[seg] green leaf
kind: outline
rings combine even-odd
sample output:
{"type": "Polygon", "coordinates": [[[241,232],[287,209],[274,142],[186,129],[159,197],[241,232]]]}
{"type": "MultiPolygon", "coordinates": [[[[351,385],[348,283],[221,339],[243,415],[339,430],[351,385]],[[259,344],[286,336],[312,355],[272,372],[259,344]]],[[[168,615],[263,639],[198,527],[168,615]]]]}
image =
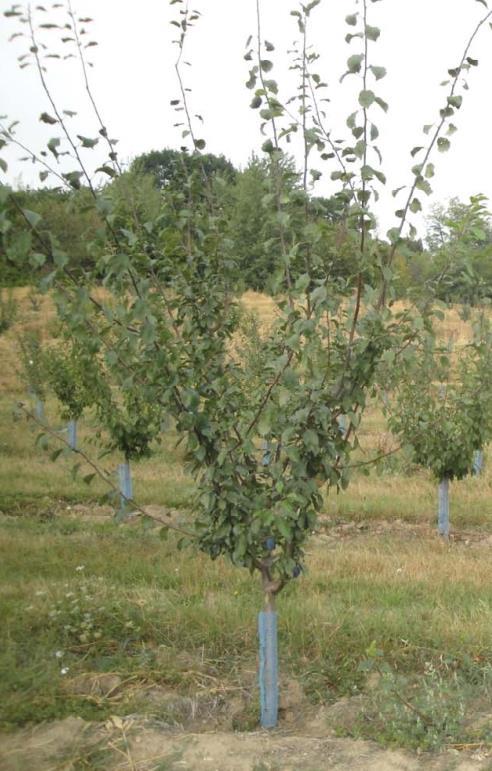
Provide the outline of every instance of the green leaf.
{"type": "Polygon", "coordinates": [[[50,173],[46,170],[44,170],[39,172],[39,178],[41,182],[45,181],[49,174],[50,173]]]}
{"type": "Polygon", "coordinates": [[[7,163],[4,159],[0,158],[0,169],[2,169],[2,171],[6,173],[8,169],[8,165],[7,163]]]}
{"type": "Polygon", "coordinates": [[[357,23],[357,19],[358,15],[356,12],[355,14],[351,14],[346,16],[345,18],[345,22],[350,26],[355,26],[357,23]]]}
{"type": "Polygon", "coordinates": [[[358,100],[362,107],[368,108],[375,102],[376,98],[375,93],[371,90],[362,90],[359,95],[358,100]]]}
{"type": "Polygon", "coordinates": [[[437,145],[439,152],[443,153],[448,151],[450,147],[450,142],[447,138],[443,137],[439,137],[437,141],[437,145]]]}
{"type": "Polygon", "coordinates": [[[425,177],[429,179],[433,177],[435,173],[435,168],[433,163],[428,163],[425,170],[425,177]]]}
{"type": "Polygon", "coordinates": [[[42,431],[43,432],[38,433],[35,440],[35,444],[36,446],[41,445],[41,446],[46,444],[46,440],[47,438],[46,433],[42,431]]]}
{"type": "Polygon", "coordinates": [[[275,523],[280,533],[286,541],[290,541],[292,534],[291,528],[287,522],[283,518],[278,518],[275,523]]]}
{"type": "Polygon", "coordinates": [[[250,89],[254,88],[256,84],[257,80],[256,71],[257,73],[257,67],[254,67],[250,72],[248,81],[246,81],[246,87],[250,89]]]}
{"type": "Polygon", "coordinates": [[[72,171],[63,174],[63,178],[67,180],[71,187],[78,190],[81,186],[80,180],[83,175],[82,171],[72,171]]]}
{"type": "Polygon", "coordinates": [[[317,452],[319,449],[319,439],[317,433],[311,429],[307,429],[302,436],[303,441],[307,449],[313,452],[317,452]]]}
{"type": "Polygon", "coordinates": [[[195,142],[195,147],[200,150],[203,150],[206,146],[206,141],[203,139],[197,139],[195,142]]]}
{"type": "Polygon", "coordinates": [[[56,266],[60,268],[64,267],[68,264],[69,260],[68,255],[64,252],[58,248],[54,247],[52,251],[53,251],[53,259],[56,266]]]}
{"type": "Polygon", "coordinates": [[[52,138],[48,141],[47,146],[50,151],[55,157],[56,158],[58,158],[59,153],[57,148],[59,147],[60,143],[60,138],[54,137],[56,138],[52,138]]]}
{"type": "Polygon", "coordinates": [[[345,37],[345,42],[349,44],[350,44],[353,39],[356,38],[363,38],[363,34],[360,32],[352,34],[348,33],[345,37]]]}
{"type": "Polygon", "coordinates": [[[258,422],[258,432],[260,436],[265,436],[270,432],[271,426],[270,418],[267,414],[263,414],[258,422]]]}
{"type": "Polygon", "coordinates": [[[440,110],[440,114],[441,118],[448,118],[453,116],[455,111],[452,107],[448,105],[445,108],[440,110]]]}
{"type": "Polygon", "coordinates": [[[386,68],[382,66],[378,66],[372,65],[371,64],[370,69],[375,77],[378,81],[385,77],[386,76],[387,72],[386,68]]]}
{"type": "Polygon", "coordinates": [[[455,95],[447,97],[447,101],[449,105],[459,110],[462,105],[463,100],[462,96],[456,95],[455,95]]]}
{"type": "Polygon", "coordinates": [[[272,70],[273,66],[273,62],[269,60],[263,59],[265,60],[260,60],[260,64],[261,70],[265,72],[269,72],[272,70]]]}
{"type": "Polygon", "coordinates": [[[358,112],[358,111],[350,114],[346,120],[346,124],[349,128],[353,129],[354,128],[356,124],[356,120],[358,112]]]}
{"type": "Polygon", "coordinates": [[[256,95],[252,100],[250,104],[251,109],[257,109],[261,106],[262,102],[262,98],[260,96],[256,95]]]}
{"type": "Polygon", "coordinates": [[[380,35],[381,30],[377,27],[366,25],[365,30],[366,35],[369,40],[373,41],[377,41],[380,35]]]}
{"type": "Polygon", "coordinates": [[[97,145],[99,141],[99,138],[92,139],[90,138],[85,137],[81,135],[77,135],[78,139],[81,141],[82,147],[91,149],[97,145]]]}
{"type": "Polygon", "coordinates": [[[379,97],[375,97],[375,103],[385,112],[389,111],[388,110],[388,105],[383,99],[379,97]]]}
{"type": "Polygon", "coordinates": [[[263,84],[264,82],[264,87],[272,92],[272,93],[277,94],[278,92],[278,86],[277,82],[273,79],[264,79],[263,84]]]}
{"type": "Polygon", "coordinates": [[[416,188],[420,190],[426,194],[426,195],[430,195],[432,192],[432,190],[431,186],[427,180],[420,176],[418,176],[416,182],[416,188]]]}
{"type": "Polygon", "coordinates": [[[360,54],[351,55],[347,61],[348,73],[359,73],[361,69],[361,65],[364,59],[364,55],[360,54]]]}
{"type": "Polygon", "coordinates": [[[97,172],[95,173],[100,172],[105,174],[112,178],[116,177],[117,176],[117,172],[111,167],[106,165],[102,165],[104,166],[98,167],[95,171],[97,172]]]}
{"type": "Polygon", "coordinates": [[[22,209],[22,213],[31,226],[32,228],[36,228],[39,223],[41,222],[42,218],[39,214],[30,210],[26,209],[22,209]]]}
{"type": "Polygon", "coordinates": [[[96,473],[91,473],[84,476],[83,477],[83,482],[88,485],[90,485],[96,476],[96,473]]]}
{"type": "Polygon", "coordinates": [[[413,198],[413,199],[410,205],[410,209],[413,213],[417,213],[421,211],[422,211],[422,206],[420,202],[417,198],[413,198]]]}
{"type": "Polygon", "coordinates": [[[362,180],[366,181],[370,181],[375,176],[375,172],[374,170],[371,166],[366,164],[366,165],[362,166],[361,171],[361,176],[362,180]]]}
{"type": "Polygon", "coordinates": [[[40,116],[39,119],[42,122],[52,125],[57,123],[59,121],[55,118],[54,118],[44,111],[40,116]]]}
{"type": "Polygon", "coordinates": [[[400,240],[400,232],[399,228],[391,228],[391,229],[387,231],[387,235],[390,242],[390,243],[395,244],[400,240]]]}

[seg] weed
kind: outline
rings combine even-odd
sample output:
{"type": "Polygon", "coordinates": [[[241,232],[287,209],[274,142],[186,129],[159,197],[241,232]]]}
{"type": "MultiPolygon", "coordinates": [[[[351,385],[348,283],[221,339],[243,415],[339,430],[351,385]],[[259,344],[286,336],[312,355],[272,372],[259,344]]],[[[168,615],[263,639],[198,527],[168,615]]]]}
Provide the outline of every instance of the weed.
{"type": "Polygon", "coordinates": [[[59,764],[55,767],[64,768],[68,768],[72,771],[105,771],[112,766],[113,754],[110,748],[105,743],[101,742],[93,746],[81,746],[76,753],[72,751],[57,759],[59,764]]]}
{"type": "Polygon", "coordinates": [[[174,771],[178,767],[183,767],[182,759],[184,750],[176,749],[167,754],[165,757],[159,759],[157,763],[154,767],[154,771],[174,771]]]}
{"type": "Polygon", "coordinates": [[[11,290],[4,295],[4,291],[0,288],[0,335],[12,327],[16,319],[18,311],[17,303],[11,290]]]}
{"type": "Polygon", "coordinates": [[[489,699],[492,692],[492,669],[490,665],[468,668],[462,667],[458,661],[442,656],[439,662],[426,661],[422,672],[418,674],[404,675],[396,671],[386,660],[383,653],[373,645],[368,650],[369,658],[361,664],[361,669],[377,672],[380,678],[377,687],[370,692],[368,707],[355,732],[389,746],[400,746],[427,751],[441,750],[448,745],[487,742],[492,738],[492,725],[485,723],[476,730],[465,719],[477,700],[477,692],[483,699],[489,699]],[[481,687],[477,690],[477,678],[481,687]]]}

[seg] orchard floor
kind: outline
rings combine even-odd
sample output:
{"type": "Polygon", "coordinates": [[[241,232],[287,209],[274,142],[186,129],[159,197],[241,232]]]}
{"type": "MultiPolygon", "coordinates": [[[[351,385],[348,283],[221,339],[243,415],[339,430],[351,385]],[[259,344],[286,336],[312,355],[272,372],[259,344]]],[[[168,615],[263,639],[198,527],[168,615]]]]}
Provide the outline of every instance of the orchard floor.
{"type": "Polygon", "coordinates": [[[103,723],[88,723],[78,718],[70,718],[4,738],[0,750],[2,771],[69,771],[77,769],[108,769],[122,771],[175,771],[179,769],[219,771],[321,771],[327,769],[339,769],[345,771],[474,771],[490,769],[492,761],[484,749],[460,752],[449,750],[437,757],[422,757],[395,750],[383,750],[373,742],[336,738],[328,730],[321,730],[319,717],[305,725],[305,732],[299,733],[280,729],[269,733],[263,732],[240,733],[220,732],[190,733],[136,717],[123,720],[110,720],[103,723]]]}
{"type": "Polygon", "coordinates": [[[429,525],[399,521],[341,522],[325,517],[309,545],[310,571],[279,600],[282,671],[279,728],[268,733],[258,729],[254,618],[262,597],[250,578],[219,560],[216,564],[188,551],[176,554],[172,540],[161,541],[155,531],[144,531],[136,520],[116,529],[108,507],[76,506],[47,518],[0,516],[3,620],[0,767],[4,771],[68,771],[97,770],[162,771],[210,769],[214,771],[320,771],[327,769],[390,771],[492,769],[492,690],[489,676],[490,602],[492,538],[485,530],[460,531],[444,544],[429,525]],[[357,672],[371,639],[378,639],[394,672],[404,672],[402,699],[431,716],[452,716],[458,702],[465,706],[430,747],[428,731],[410,707],[402,711],[382,685],[380,672],[357,672]],[[415,684],[427,677],[428,659],[442,667],[442,679],[430,681],[420,700],[415,684]],[[440,691],[453,687],[447,671],[470,667],[474,666],[444,702],[440,691]],[[442,650],[450,656],[443,664],[442,650]]]}
{"type": "MultiPolygon", "coordinates": [[[[27,290],[18,290],[19,316],[15,326],[0,337],[0,699],[0,771],[166,770],[193,769],[266,771],[340,769],[348,771],[492,769],[492,464],[490,451],[482,476],[451,485],[451,539],[447,543],[435,535],[436,485],[427,473],[415,468],[404,454],[391,455],[367,477],[356,467],[348,490],[339,495],[327,495],[318,530],[307,543],[306,572],[283,591],[278,601],[281,680],[280,728],[267,734],[258,730],[256,615],[262,603],[259,581],[221,559],[214,562],[191,548],[179,551],[177,541],[136,518],[117,526],[102,482],[85,485],[81,477],[91,469],[72,475],[74,460],[69,454],[52,463],[48,457],[58,445],[54,436],[44,450],[26,420],[14,416],[16,401],[30,402],[19,375],[17,335],[30,328],[40,328],[48,341],[57,331],[49,298],[31,298],[27,290]]],[[[156,516],[171,516],[178,525],[191,520],[194,489],[171,425],[151,458],[133,467],[136,500],[156,516]]],[[[359,433],[362,445],[356,460],[366,461],[395,447],[376,405],[367,410],[359,433]]],[[[79,442],[90,457],[98,457],[90,414],[79,425],[79,442]]],[[[245,303],[268,322],[271,302],[250,292],[245,303]]],[[[64,429],[54,398],[46,399],[46,420],[51,429],[64,429]]],[[[454,311],[444,332],[463,338],[466,331],[454,311]]],[[[116,455],[104,458],[104,468],[113,473],[121,459],[116,455]]]]}

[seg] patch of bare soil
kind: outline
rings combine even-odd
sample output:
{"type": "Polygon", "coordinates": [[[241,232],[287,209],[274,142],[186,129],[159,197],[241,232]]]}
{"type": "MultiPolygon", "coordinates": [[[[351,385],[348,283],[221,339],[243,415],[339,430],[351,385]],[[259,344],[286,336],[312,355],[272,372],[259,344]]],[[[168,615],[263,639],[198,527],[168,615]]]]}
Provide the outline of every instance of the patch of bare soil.
{"type": "Polygon", "coordinates": [[[335,735],[333,727],[350,723],[362,708],[361,697],[355,697],[318,710],[292,727],[283,719],[281,728],[274,731],[253,731],[245,733],[220,730],[202,732],[185,730],[160,720],[134,715],[123,718],[115,716],[104,723],[89,723],[74,717],[0,737],[0,770],[5,771],[81,771],[85,769],[104,769],[110,771],[175,771],[179,769],[221,771],[321,771],[327,769],[342,769],[347,771],[484,771],[491,768],[491,758],[484,748],[475,748],[459,752],[452,750],[436,755],[420,755],[399,751],[383,749],[373,742],[340,738],[335,735]]]}
{"type": "MultiPolygon", "coordinates": [[[[322,515],[319,518],[319,530],[315,537],[327,545],[334,545],[344,540],[378,535],[397,536],[403,540],[420,539],[439,539],[435,526],[425,523],[410,523],[400,519],[390,520],[368,520],[360,522],[348,521],[342,521],[322,515]]],[[[459,530],[450,532],[449,543],[466,547],[486,549],[492,548],[492,537],[490,533],[477,530],[459,530]]]]}
{"type": "MultiPolygon", "coordinates": [[[[96,505],[91,504],[85,504],[63,505],[55,509],[54,514],[72,518],[80,519],[87,522],[101,522],[114,519],[114,508],[108,505],[96,505]]],[[[189,524],[189,514],[178,510],[158,505],[153,504],[144,507],[145,512],[151,517],[161,521],[165,524],[171,524],[176,526],[189,524]]],[[[130,512],[125,522],[127,526],[136,525],[140,525],[140,512],[130,512]]]]}
{"type": "MultiPolygon", "coordinates": [[[[327,546],[335,546],[344,540],[385,535],[398,537],[404,540],[421,539],[439,539],[435,526],[425,523],[412,523],[399,519],[387,520],[344,521],[320,514],[318,521],[317,540],[327,546]]],[[[99,506],[92,504],[77,504],[56,509],[55,514],[78,518],[88,521],[103,521],[114,517],[114,509],[110,506],[99,506]]],[[[492,549],[492,534],[478,530],[459,530],[450,532],[449,543],[471,548],[492,549]]],[[[149,516],[177,526],[189,525],[190,513],[153,504],[144,507],[149,516]]],[[[139,524],[140,516],[136,511],[134,516],[129,514],[126,525],[139,524]]]]}

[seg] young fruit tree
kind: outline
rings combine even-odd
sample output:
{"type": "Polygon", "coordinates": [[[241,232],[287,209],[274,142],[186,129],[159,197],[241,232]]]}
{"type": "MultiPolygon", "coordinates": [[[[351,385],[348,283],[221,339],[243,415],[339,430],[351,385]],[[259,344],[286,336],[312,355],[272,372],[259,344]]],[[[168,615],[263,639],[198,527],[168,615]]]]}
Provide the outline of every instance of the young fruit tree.
{"type": "Polygon", "coordinates": [[[85,409],[90,406],[93,402],[89,385],[93,366],[92,361],[85,356],[83,350],[78,350],[75,346],[67,351],[66,346],[57,345],[44,350],[41,357],[40,366],[43,372],[43,378],[47,387],[51,387],[61,407],[61,416],[67,423],[67,429],[68,443],[71,450],[77,450],[77,424],[85,409]]]}
{"type": "MultiPolygon", "coordinates": [[[[277,317],[245,348],[238,345],[242,316],[235,255],[222,202],[226,181],[218,169],[210,173],[200,159],[207,144],[198,131],[202,119],[194,114],[185,61],[189,35],[201,15],[182,0],[173,0],[178,94],[171,104],[183,137],[197,163],[184,165],[181,186],[162,187],[159,213],[147,219],[130,210],[125,221],[115,217],[111,185],[98,185],[86,159],[90,150],[105,144],[108,159],[94,171],[112,179],[122,172],[115,145],[92,96],[87,59],[90,44],[81,36],[91,21],[77,16],[69,2],[51,12],[15,6],[9,12],[26,41],[25,62],[37,68],[47,106],[40,119],[53,127],[53,136],[41,152],[29,150],[29,159],[40,163],[40,177],[71,189],[87,188],[103,224],[93,265],[76,266],[54,238],[46,235],[36,211],[20,210],[30,237],[20,245],[10,243],[9,212],[17,204],[8,187],[1,188],[1,227],[6,251],[29,261],[55,299],[66,339],[81,347],[119,392],[137,394],[137,410],[153,408],[159,417],[170,416],[184,440],[188,462],[197,484],[192,541],[213,559],[226,556],[232,563],[259,575],[265,601],[259,616],[261,725],[270,728],[277,723],[277,595],[304,569],[304,548],[324,501],[319,487],[345,488],[349,482],[348,461],[357,444],[357,430],[380,358],[389,350],[396,354],[414,339],[423,323],[418,308],[395,310],[392,306],[392,263],[406,233],[408,215],[421,209],[419,193],[429,194],[433,151],[447,151],[450,141],[444,134],[453,115],[460,109],[468,72],[478,63],[470,55],[471,45],[492,14],[484,11],[466,42],[457,66],[451,70],[436,122],[427,131],[426,145],[411,150],[422,159],[412,169],[387,245],[376,238],[373,206],[387,181],[381,169],[376,118],[389,107],[377,91],[386,71],[377,59],[376,44],[381,32],[370,19],[374,0],[359,0],[346,18],[349,54],[342,76],[358,83],[355,109],[347,118],[347,138],[334,138],[326,108],[326,85],[317,70],[317,55],[310,45],[310,26],[319,0],[300,5],[291,13],[299,37],[290,66],[298,79],[293,97],[286,97],[273,74],[274,45],[263,37],[259,0],[256,35],[248,40],[245,54],[252,109],[258,111],[265,140],[262,149],[270,170],[257,208],[266,222],[277,290],[277,317]],[[74,115],[56,102],[49,87],[50,59],[58,31],[81,66],[82,78],[94,110],[95,128],[90,132],[74,129],[74,115]],[[352,274],[341,279],[330,270],[337,259],[337,244],[326,240],[324,224],[314,216],[310,203],[324,163],[338,187],[337,196],[351,253],[352,274]],[[287,150],[290,141],[300,143],[302,159],[298,187],[293,188],[287,150]]],[[[4,126],[2,144],[24,144],[13,126],[4,126]]],[[[101,418],[105,402],[96,393],[92,406],[101,418]]]]}
{"type": "Polygon", "coordinates": [[[490,377],[492,362],[491,334],[483,314],[475,326],[473,340],[461,348],[438,348],[432,335],[424,343],[423,350],[408,358],[400,373],[399,382],[387,407],[390,428],[410,449],[414,462],[429,470],[438,481],[438,533],[448,539],[450,529],[449,516],[449,482],[459,480],[474,472],[476,465],[476,456],[490,439],[492,428],[492,392],[490,377]]]}
{"type": "Polygon", "coordinates": [[[100,367],[96,358],[92,356],[90,351],[68,339],[63,346],[52,346],[43,351],[40,363],[45,384],[53,390],[61,407],[61,416],[67,423],[68,444],[71,450],[77,450],[77,423],[86,409],[92,407],[95,411],[97,429],[94,439],[100,440],[104,431],[103,445],[107,451],[117,451],[123,455],[125,461],[117,466],[120,492],[119,516],[123,516],[128,510],[129,503],[133,498],[133,489],[130,462],[150,456],[152,442],[161,432],[160,411],[151,403],[143,400],[139,389],[132,389],[129,383],[109,381],[109,370],[100,367]]]}

